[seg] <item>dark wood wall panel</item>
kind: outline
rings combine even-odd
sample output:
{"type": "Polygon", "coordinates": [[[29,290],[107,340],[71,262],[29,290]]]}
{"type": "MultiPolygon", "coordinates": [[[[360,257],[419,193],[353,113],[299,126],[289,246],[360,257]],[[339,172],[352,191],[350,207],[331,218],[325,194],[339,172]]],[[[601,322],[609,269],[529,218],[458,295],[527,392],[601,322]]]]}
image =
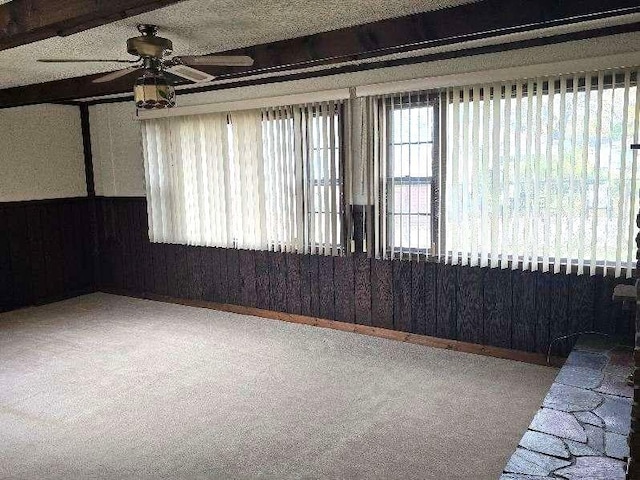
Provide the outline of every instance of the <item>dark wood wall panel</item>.
{"type": "Polygon", "coordinates": [[[191,277],[191,298],[199,300],[204,299],[205,271],[203,267],[205,265],[204,260],[206,252],[206,247],[195,247],[189,250],[189,257],[191,277]]]}
{"type": "Polygon", "coordinates": [[[406,332],[412,332],[412,262],[405,261],[403,262],[393,262],[393,303],[394,329],[406,332]]]}
{"type": "Polygon", "coordinates": [[[457,268],[457,279],[458,283],[457,294],[457,338],[463,341],[475,343],[482,343],[484,335],[483,330],[483,282],[485,270],[478,267],[471,267],[467,268],[457,268]]]}
{"type": "Polygon", "coordinates": [[[437,304],[436,337],[455,339],[457,335],[457,266],[443,264],[439,264],[437,268],[437,304]]]}
{"type": "Polygon", "coordinates": [[[372,308],[371,289],[371,275],[370,260],[365,254],[357,254],[353,256],[354,268],[354,293],[355,323],[363,325],[372,325],[371,308],[372,308]]]}
{"type": "Polygon", "coordinates": [[[438,306],[437,302],[438,298],[438,264],[434,263],[427,263],[425,266],[425,282],[424,286],[425,308],[425,335],[436,336],[437,334],[437,326],[438,306]]]}
{"type": "Polygon", "coordinates": [[[393,320],[393,263],[389,260],[371,259],[371,286],[372,298],[371,307],[372,326],[393,329],[394,325],[393,320]]]}
{"type": "MultiPolygon", "coordinates": [[[[569,283],[570,275],[559,274],[542,275],[549,279],[549,287],[546,291],[546,297],[542,301],[549,302],[549,311],[548,320],[549,336],[550,342],[554,339],[567,335],[569,332],[569,290],[569,283]]],[[[574,339],[568,339],[555,342],[553,351],[563,354],[568,354],[576,340],[574,339]]]]}
{"type": "MultiPolygon", "coordinates": [[[[9,230],[6,228],[0,231],[0,311],[4,311],[10,309],[12,305],[13,293],[13,274],[11,266],[11,256],[9,230]]],[[[4,227],[8,225],[7,213],[5,209],[0,207],[0,226],[4,227]]]]}
{"type": "Polygon", "coordinates": [[[585,275],[573,275],[569,277],[569,289],[568,293],[569,309],[569,316],[570,322],[568,326],[569,333],[573,333],[582,331],[593,330],[594,325],[595,307],[594,301],[596,292],[595,287],[595,276],[585,275]]]}
{"type": "Polygon", "coordinates": [[[256,297],[256,305],[258,308],[271,309],[270,298],[269,262],[268,252],[262,251],[254,251],[255,271],[256,297]]]}
{"type": "Polygon", "coordinates": [[[484,343],[490,345],[507,348],[511,348],[511,333],[512,323],[516,321],[513,317],[512,278],[512,271],[495,268],[487,271],[484,278],[484,296],[483,300],[484,332],[484,343]]]}
{"type": "Polygon", "coordinates": [[[552,307],[550,303],[554,298],[553,293],[552,276],[543,274],[539,272],[534,273],[536,285],[536,320],[535,333],[536,337],[534,350],[538,352],[546,352],[552,339],[550,326],[552,322],[552,307]]]}
{"type": "Polygon", "coordinates": [[[26,208],[26,213],[28,237],[28,246],[31,258],[30,269],[31,286],[30,291],[34,300],[39,296],[46,299],[49,295],[46,284],[45,257],[43,246],[44,242],[42,224],[42,217],[46,208],[46,204],[28,204],[26,208]]]}
{"type": "Polygon", "coordinates": [[[423,262],[413,262],[411,266],[410,296],[411,308],[411,314],[412,332],[418,334],[426,334],[427,315],[428,315],[426,306],[427,302],[426,293],[427,282],[426,278],[427,268],[427,263],[423,262]]]}
{"type": "Polygon", "coordinates": [[[88,223],[90,199],[84,198],[61,199],[0,203],[0,311],[6,311],[25,306],[45,303],[92,291],[93,285],[92,232],[88,223]]]}
{"type": "MultiPolygon", "coordinates": [[[[286,281],[287,287],[286,291],[287,305],[287,312],[294,314],[301,314],[302,309],[301,290],[301,256],[293,253],[288,253],[285,255],[286,273],[286,281]]],[[[269,294],[269,289],[267,288],[266,293],[268,297],[269,294]]]]}
{"type": "Polygon", "coordinates": [[[317,317],[319,315],[318,278],[318,257],[314,255],[306,254],[301,257],[301,315],[317,317]]]}
{"type": "Polygon", "coordinates": [[[536,344],[541,342],[536,338],[540,338],[545,346],[548,340],[548,316],[538,316],[536,298],[538,273],[529,271],[511,271],[512,285],[513,317],[511,324],[511,347],[515,349],[521,349],[530,350],[534,348],[536,344]]]}
{"type": "Polygon", "coordinates": [[[239,254],[238,250],[230,249],[226,249],[225,252],[227,272],[227,303],[238,304],[240,303],[240,287],[241,289],[239,271],[239,254]]]}
{"type": "Polygon", "coordinates": [[[334,258],[330,256],[321,255],[317,257],[318,259],[318,278],[319,296],[319,316],[322,318],[331,319],[335,319],[335,294],[334,271],[334,258]]]}
{"type": "Polygon", "coordinates": [[[354,276],[354,264],[353,257],[334,257],[334,285],[335,307],[335,320],[350,323],[354,323],[355,319],[355,312],[354,297],[355,293],[354,276]]]}
{"type": "Polygon", "coordinates": [[[240,281],[240,304],[252,307],[257,307],[256,275],[254,253],[255,252],[248,250],[240,250],[238,253],[240,281]]]}
{"type": "Polygon", "coordinates": [[[229,272],[230,272],[228,259],[229,257],[229,251],[221,248],[216,248],[212,250],[215,252],[215,264],[212,264],[211,273],[214,277],[215,287],[216,285],[214,301],[222,303],[230,303],[231,296],[229,293],[232,283],[229,279],[229,272]]]}
{"type": "MultiPolygon", "coordinates": [[[[169,291],[167,277],[167,263],[165,259],[165,252],[166,246],[162,244],[153,243],[150,245],[152,256],[154,279],[154,288],[153,293],[161,295],[167,295],[169,291]]],[[[103,255],[109,255],[109,251],[106,249],[102,249],[103,255]]],[[[108,258],[103,263],[109,264],[113,261],[108,258]]],[[[111,284],[107,281],[107,285],[111,284]]],[[[108,266],[103,269],[106,270],[108,266]]]]}
{"type": "Polygon", "coordinates": [[[285,312],[287,311],[287,293],[286,270],[286,261],[283,253],[275,252],[268,252],[269,262],[269,277],[271,304],[270,310],[285,312]]]}
{"type": "MultiPolygon", "coordinates": [[[[552,339],[584,329],[628,335],[633,324],[631,313],[610,300],[614,286],[631,280],[500,269],[493,269],[409,261],[371,259],[362,254],[344,257],[157,244],[148,242],[145,199],[98,198],[97,205],[100,286],[118,291],[130,290],[134,293],[150,293],[236,304],[361,324],[528,351],[546,352],[552,339]]],[[[7,273],[0,273],[0,300],[8,298],[7,289],[26,284],[28,288],[22,295],[44,282],[45,288],[54,288],[53,278],[68,278],[55,272],[66,263],[71,251],[64,248],[68,234],[63,231],[50,245],[62,245],[61,254],[38,262],[31,261],[32,247],[44,258],[45,248],[37,235],[64,218],[64,209],[26,213],[27,205],[13,211],[0,209],[0,221],[12,224],[9,240],[0,238],[0,253],[9,251],[19,271],[11,271],[11,286],[5,286],[7,273]]],[[[573,340],[554,343],[553,354],[567,354],[573,340]]]]}
{"type": "Polygon", "coordinates": [[[31,281],[31,275],[32,269],[31,262],[32,256],[29,248],[28,237],[28,232],[26,212],[26,206],[19,204],[5,207],[7,226],[1,229],[9,234],[9,250],[11,256],[9,260],[11,266],[12,282],[12,300],[7,307],[10,308],[33,304],[36,300],[32,290],[31,281]]]}

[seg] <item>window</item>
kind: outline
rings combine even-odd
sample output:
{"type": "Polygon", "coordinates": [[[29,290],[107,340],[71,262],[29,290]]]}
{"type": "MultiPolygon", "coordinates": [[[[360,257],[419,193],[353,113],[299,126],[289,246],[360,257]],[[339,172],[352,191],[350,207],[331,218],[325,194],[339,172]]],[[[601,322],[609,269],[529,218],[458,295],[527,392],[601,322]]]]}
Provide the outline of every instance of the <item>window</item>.
{"type": "Polygon", "coordinates": [[[434,162],[437,170],[437,147],[436,140],[438,132],[438,98],[433,96],[405,95],[386,99],[389,132],[388,139],[387,210],[389,231],[388,240],[390,249],[394,249],[401,255],[408,253],[434,254],[437,212],[435,208],[437,203],[432,200],[437,188],[434,173],[434,162]]]}
{"type": "Polygon", "coordinates": [[[198,245],[338,254],[343,240],[341,216],[343,212],[340,137],[339,132],[341,107],[338,101],[316,104],[271,108],[267,109],[147,120],[143,122],[143,139],[151,241],[198,245]]]}
{"type": "Polygon", "coordinates": [[[401,258],[408,254],[423,254],[455,264],[561,272],[632,274],[635,257],[636,215],[638,207],[638,155],[628,147],[637,142],[640,117],[640,96],[635,69],[541,78],[444,89],[440,91],[369,97],[362,102],[369,164],[368,189],[374,212],[367,247],[377,257],[401,258]]]}
{"type": "Polygon", "coordinates": [[[631,274],[634,257],[637,161],[629,146],[638,129],[636,74],[628,71],[617,74],[601,72],[594,74],[543,78],[516,82],[447,89],[447,139],[444,237],[447,255],[453,263],[498,267],[506,267],[559,272],[563,270],[594,273],[598,267],[620,274],[623,267],[631,274]]]}

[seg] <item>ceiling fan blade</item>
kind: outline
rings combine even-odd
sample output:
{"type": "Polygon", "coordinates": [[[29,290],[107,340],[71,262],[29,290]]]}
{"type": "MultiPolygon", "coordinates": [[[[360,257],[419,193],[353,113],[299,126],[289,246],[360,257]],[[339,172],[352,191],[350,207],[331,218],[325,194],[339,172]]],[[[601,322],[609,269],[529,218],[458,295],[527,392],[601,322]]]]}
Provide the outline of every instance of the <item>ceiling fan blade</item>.
{"type": "Polygon", "coordinates": [[[185,64],[192,65],[232,66],[253,66],[254,61],[250,56],[203,55],[205,56],[184,56],[176,57],[179,61],[185,64]]]}
{"type": "Polygon", "coordinates": [[[102,83],[111,81],[131,73],[141,68],[140,66],[132,66],[127,68],[119,70],[109,73],[105,75],[92,80],[92,83],[102,83]]]}
{"type": "Polygon", "coordinates": [[[139,59],[134,60],[112,59],[38,59],[37,62],[48,63],[79,63],[100,62],[123,63],[138,63],[139,59]]]}
{"type": "Polygon", "coordinates": [[[178,64],[174,65],[168,66],[164,69],[172,74],[173,74],[191,81],[195,83],[207,82],[213,80],[215,77],[207,73],[200,70],[195,69],[186,65],[178,64]]]}

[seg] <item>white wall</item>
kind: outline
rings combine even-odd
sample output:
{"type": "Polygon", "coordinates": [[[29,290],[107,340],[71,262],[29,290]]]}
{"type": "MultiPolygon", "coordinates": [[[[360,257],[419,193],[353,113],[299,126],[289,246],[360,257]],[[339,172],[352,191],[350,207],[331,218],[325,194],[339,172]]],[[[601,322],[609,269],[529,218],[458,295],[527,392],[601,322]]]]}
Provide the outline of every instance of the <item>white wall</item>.
{"type": "Polygon", "coordinates": [[[75,106],[44,104],[6,109],[0,109],[0,202],[83,196],[87,196],[79,108],[75,106]]]}
{"type": "Polygon", "coordinates": [[[122,103],[101,104],[90,106],[90,128],[96,195],[103,196],[144,196],[144,174],[140,125],[139,121],[134,121],[135,109],[133,102],[120,102],[122,103]]]}
{"type": "MultiPolygon", "coordinates": [[[[180,94],[177,100],[179,106],[194,105],[318,91],[359,86],[378,83],[448,75],[463,75],[468,73],[503,68],[520,67],[585,59],[585,66],[590,58],[630,53],[638,57],[634,65],[614,65],[619,66],[640,66],[640,53],[637,47],[640,43],[640,33],[635,32],[613,36],[476,56],[396,67],[269,84],[192,94],[180,94]]],[[[144,195],[144,175],[139,126],[133,118],[135,109],[131,101],[98,105],[90,107],[90,115],[94,166],[96,173],[96,194],[101,195],[144,195]]]]}

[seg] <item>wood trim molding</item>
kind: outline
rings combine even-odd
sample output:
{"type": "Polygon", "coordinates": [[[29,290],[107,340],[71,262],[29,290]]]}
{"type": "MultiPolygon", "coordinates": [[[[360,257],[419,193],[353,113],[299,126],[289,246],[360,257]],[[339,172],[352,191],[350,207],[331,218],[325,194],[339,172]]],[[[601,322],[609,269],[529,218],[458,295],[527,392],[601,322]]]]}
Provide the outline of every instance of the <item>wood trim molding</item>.
{"type": "Polygon", "coordinates": [[[215,310],[253,316],[292,323],[301,324],[349,332],[397,341],[430,347],[517,361],[538,365],[558,367],[563,365],[565,358],[551,355],[549,364],[544,354],[527,352],[516,350],[416,334],[376,327],[343,322],[301,315],[230,304],[224,304],[208,301],[184,299],[154,294],[135,294],[118,290],[101,288],[101,292],[174,304],[215,310]]]}
{"type": "Polygon", "coordinates": [[[85,174],[87,194],[88,197],[95,197],[95,192],[94,169],[93,164],[91,143],[89,107],[85,104],[79,105],[81,124],[81,129],[83,145],[83,153],[85,170],[85,174]]]}

